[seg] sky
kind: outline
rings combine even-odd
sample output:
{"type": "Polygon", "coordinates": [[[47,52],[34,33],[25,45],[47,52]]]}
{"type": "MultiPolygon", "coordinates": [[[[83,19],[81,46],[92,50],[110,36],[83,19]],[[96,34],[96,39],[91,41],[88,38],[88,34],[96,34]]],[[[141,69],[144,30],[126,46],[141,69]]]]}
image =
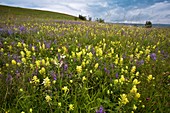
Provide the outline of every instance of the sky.
{"type": "Polygon", "coordinates": [[[170,0],[0,0],[0,4],[3,5],[14,6],[26,8],[36,9],[52,11],[56,12],[65,13],[71,15],[77,16],[80,14],[87,17],[92,17],[93,21],[97,18],[101,18],[105,20],[105,22],[120,23],[140,23],[144,24],[146,21],[150,21],[154,24],[170,24],[170,0]]]}

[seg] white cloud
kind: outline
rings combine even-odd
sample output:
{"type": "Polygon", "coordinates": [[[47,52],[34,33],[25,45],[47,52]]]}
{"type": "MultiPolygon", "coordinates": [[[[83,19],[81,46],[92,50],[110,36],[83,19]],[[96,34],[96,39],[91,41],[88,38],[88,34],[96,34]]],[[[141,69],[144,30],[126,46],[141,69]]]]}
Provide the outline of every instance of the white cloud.
{"type": "Polygon", "coordinates": [[[103,0],[55,0],[7,0],[0,0],[0,3],[3,4],[17,6],[29,8],[39,9],[52,11],[64,13],[72,15],[77,16],[80,14],[87,16],[91,16],[93,18],[102,18],[109,22],[128,22],[143,23],[147,20],[149,20],[153,22],[154,23],[170,23],[170,19],[168,18],[170,14],[170,2],[165,1],[163,2],[158,2],[149,6],[148,4],[147,7],[142,7],[146,5],[138,6],[133,5],[129,9],[128,5],[127,7],[122,7],[117,4],[116,5],[117,1],[103,0]]]}

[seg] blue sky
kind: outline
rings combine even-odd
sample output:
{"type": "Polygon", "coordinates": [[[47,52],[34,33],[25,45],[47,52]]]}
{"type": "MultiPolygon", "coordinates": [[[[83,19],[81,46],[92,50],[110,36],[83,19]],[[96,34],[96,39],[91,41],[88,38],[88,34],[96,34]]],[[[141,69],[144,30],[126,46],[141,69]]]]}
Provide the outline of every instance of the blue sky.
{"type": "Polygon", "coordinates": [[[89,16],[93,18],[93,19],[97,18],[101,18],[105,20],[107,22],[111,22],[140,23],[145,23],[145,21],[149,20],[153,23],[170,24],[170,0],[0,0],[0,4],[5,5],[21,7],[28,8],[46,10],[64,13],[72,15],[77,16],[80,14],[88,17],[89,16]]]}

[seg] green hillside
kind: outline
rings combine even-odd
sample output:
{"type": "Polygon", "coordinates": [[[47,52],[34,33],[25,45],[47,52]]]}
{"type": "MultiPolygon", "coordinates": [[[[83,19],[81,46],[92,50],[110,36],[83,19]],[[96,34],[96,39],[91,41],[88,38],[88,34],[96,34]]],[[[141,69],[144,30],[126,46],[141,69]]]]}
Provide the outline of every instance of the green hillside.
{"type": "Polygon", "coordinates": [[[37,19],[50,19],[65,20],[74,20],[75,18],[75,17],[70,15],[59,13],[54,12],[46,11],[31,9],[22,8],[16,7],[6,6],[0,5],[0,20],[3,21],[9,19],[15,19],[15,21],[18,20],[16,21],[24,20],[24,21],[32,19],[36,20],[37,19]]]}

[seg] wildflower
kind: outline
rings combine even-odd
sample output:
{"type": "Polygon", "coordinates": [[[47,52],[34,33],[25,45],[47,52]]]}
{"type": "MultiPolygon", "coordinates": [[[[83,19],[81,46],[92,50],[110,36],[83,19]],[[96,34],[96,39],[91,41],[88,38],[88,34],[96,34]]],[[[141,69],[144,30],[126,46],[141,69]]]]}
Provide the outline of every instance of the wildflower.
{"type": "Polygon", "coordinates": [[[62,89],[64,92],[65,93],[69,90],[67,86],[64,86],[62,89]]]}
{"type": "Polygon", "coordinates": [[[23,58],[20,60],[24,63],[26,63],[26,59],[24,58],[23,58]]]}
{"type": "Polygon", "coordinates": [[[157,58],[156,59],[156,55],[157,54],[154,53],[150,54],[150,58],[151,56],[152,60],[156,60],[157,58]]]}
{"type": "Polygon", "coordinates": [[[82,81],[85,82],[83,81],[87,80],[85,76],[83,76],[82,81]]]}
{"type": "Polygon", "coordinates": [[[20,53],[23,58],[25,55],[25,54],[22,50],[20,53]]]}
{"type": "Polygon", "coordinates": [[[39,72],[40,74],[44,74],[46,71],[44,67],[42,67],[40,71],[39,69],[39,72]]]}
{"type": "Polygon", "coordinates": [[[45,60],[43,58],[41,61],[42,65],[45,65],[45,60]]]}
{"type": "Polygon", "coordinates": [[[10,64],[6,63],[6,67],[10,66],[8,65],[10,64]]]}
{"type": "Polygon", "coordinates": [[[104,110],[104,109],[101,105],[99,109],[99,110],[96,111],[96,113],[106,113],[104,110]]]}
{"type": "Polygon", "coordinates": [[[18,90],[21,92],[23,92],[23,89],[21,88],[18,90]]]}
{"type": "Polygon", "coordinates": [[[130,93],[137,93],[137,89],[135,84],[130,91],[130,93]]]}
{"type": "Polygon", "coordinates": [[[35,83],[36,84],[40,82],[40,81],[37,76],[33,76],[32,81],[29,83],[35,83]]]}
{"type": "Polygon", "coordinates": [[[97,62],[94,67],[96,68],[94,69],[97,69],[99,65],[97,62]]]}
{"type": "Polygon", "coordinates": [[[136,79],[134,79],[133,82],[134,85],[141,84],[139,83],[141,82],[136,79]]]}
{"type": "Polygon", "coordinates": [[[45,98],[47,102],[50,102],[52,100],[50,96],[48,95],[47,94],[45,98]]]}
{"type": "Polygon", "coordinates": [[[136,76],[139,76],[139,72],[136,72],[136,76]]]}
{"type": "Polygon", "coordinates": [[[23,110],[21,113],[25,113],[23,110]]]}
{"type": "Polygon", "coordinates": [[[38,60],[36,61],[35,62],[37,67],[40,67],[40,61],[38,60]]]}
{"type": "Polygon", "coordinates": [[[70,80],[70,83],[73,83],[73,80],[70,80]]]}
{"type": "Polygon", "coordinates": [[[74,105],[73,104],[69,104],[69,110],[71,110],[69,111],[74,110],[74,105]]]}
{"type": "Polygon", "coordinates": [[[17,47],[22,47],[22,43],[20,42],[18,42],[17,47]]]}
{"type": "Polygon", "coordinates": [[[125,80],[124,75],[121,75],[121,78],[119,80],[121,84],[122,82],[122,85],[125,80]]]}
{"type": "Polygon", "coordinates": [[[61,107],[61,102],[60,103],[59,101],[58,106],[61,107]]]}
{"type": "Polygon", "coordinates": [[[76,69],[77,73],[81,73],[82,71],[82,66],[77,66],[76,69]]]}
{"type": "Polygon", "coordinates": [[[49,87],[51,82],[50,81],[50,80],[47,76],[43,81],[43,83],[45,87],[49,87]]]}
{"type": "Polygon", "coordinates": [[[32,112],[33,111],[31,107],[29,111],[30,111],[30,113],[32,113],[32,112]]]}
{"type": "Polygon", "coordinates": [[[136,93],[135,97],[136,99],[140,98],[140,93],[136,93]]]}
{"type": "Polygon", "coordinates": [[[149,83],[153,78],[153,76],[151,75],[149,75],[147,79],[149,83]]]}
{"type": "Polygon", "coordinates": [[[119,98],[120,102],[120,104],[124,104],[124,105],[128,103],[129,102],[126,94],[121,94],[120,97],[122,98],[119,98]]]}
{"type": "Polygon", "coordinates": [[[114,82],[115,85],[119,82],[118,79],[115,79],[114,82]]]}
{"type": "Polygon", "coordinates": [[[133,108],[134,111],[135,109],[136,111],[137,107],[134,103],[133,108]]]}
{"type": "Polygon", "coordinates": [[[123,58],[120,58],[120,65],[124,64],[123,63],[123,58]]]}
{"type": "Polygon", "coordinates": [[[146,58],[146,61],[150,61],[150,56],[149,54],[146,58]]]}
{"type": "Polygon", "coordinates": [[[86,54],[88,55],[91,60],[93,56],[93,54],[91,52],[86,54]]]}
{"type": "Polygon", "coordinates": [[[133,66],[131,69],[131,73],[134,73],[136,70],[136,66],[133,66]]]}
{"type": "Polygon", "coordinates": [[[14,60],[13,60],[10,62],[14,65],[16,65],[16,61],[14,60]]]}
{"type": "Polygon", "coordinates": [[[115,76],[117,77],[115,78],[119,78],[119,76],[117,72],[115,76]]]}

